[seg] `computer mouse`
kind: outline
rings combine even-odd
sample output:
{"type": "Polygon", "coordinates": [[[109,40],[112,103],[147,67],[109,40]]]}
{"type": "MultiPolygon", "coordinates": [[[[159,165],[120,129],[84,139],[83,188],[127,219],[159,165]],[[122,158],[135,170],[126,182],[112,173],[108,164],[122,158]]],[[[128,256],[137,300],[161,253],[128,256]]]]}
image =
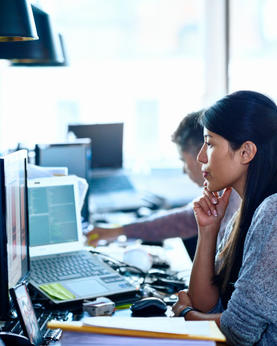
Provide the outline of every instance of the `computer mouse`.
{"type": "Polygon", "coordinates": [[[33,345],[29,340],[27,337],[13,333],[9,332],[0,332],[0,340],[2,340],[5,346],[31,346],[33,345]]]}
{"type": "Polygon", "coordinates": [[[148,297],[137,301],[133,304],[130,308],[132,312],[132,316],[137,317],[141,317],[160,316],[165,316],[165,313],[167,309],[167,305],[166,304],[162,299],[155,297],[148,297]]]}

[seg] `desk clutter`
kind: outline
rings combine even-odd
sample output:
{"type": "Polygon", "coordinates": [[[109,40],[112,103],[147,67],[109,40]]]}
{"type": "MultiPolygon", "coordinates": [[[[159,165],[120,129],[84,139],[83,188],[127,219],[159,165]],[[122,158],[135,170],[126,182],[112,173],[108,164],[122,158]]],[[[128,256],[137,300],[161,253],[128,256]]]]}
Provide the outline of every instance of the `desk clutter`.
{"type": "MultiPolygon", "coordinates": [[[[59,340],[63,332],[59,327],[52,330],[47,327],[48,322],[52,320],[66,323],[79,321],[90,316],[112,315],[116,316],[123,312],[131,316],[133,310],[133,316],[144,316],[148,318],[152,316],[170,316],[171,312],[171,305],[175,303],[177,298],[175,293],[179,290],[187,287],[187,282],[182,276],[182,272],[171,271],[169,261],[167,266],[156,267],[153,261],[153,267],[146,272],[137,267],[128,264],[119,260],[111,255],[107,255],[104,251],[110,252],[108,246],[98,251],[91,250],[91,256],[98,256],[100,260],[138,289],[131,294],[126,293],[99,298],[79,301],[67,303],[55,304],[32,285],[28,285],[29,290],[37,320],[42,337],[42,345],[52,344],[59,340]],[[143,307],[137,315],[136,308],[140,304],[144,304],[144,309],[143,307]]],[[[2,331],[9,332],[19,335],[24,335],[24,331],[15,311],[13,310],[9,319],[2,328],[2,331]]],[[[181,243],[176,239],[171,239],[171,248],[175,244],[175,250],[181,243]]],[[[157,255],[157,245],[153,245],[153,253],[157,255]]],[[[151,248],[151,245],[146,245],[146,249],[151,248]]],[[[162,261],[166,261],[163,253],[162,261]]],[[[164,248],[160,247],[161,254],[164,248]]]]}
{"type": "Polygon", "coordinates": [[[1,227],[0,238],[0,333],[0,339],[7,345],[52,345],[60,341],[63,331],[59,326],[55,327],[51,321],[64,324],[82,325],[85,318],[97,318],[101,315],[109,315],[110,320],[124,315],[132,320],[140,308],[139,315],[150,319],[158,316],[170,321],[171,305],[175,303],[177,298],[176,293],[188,286],[191,267],[191,261],[180,238],[167,239],[161,244],[138,244],[134,247],[129,244],[115,243],[95,249],[85,247],[84,243],[78,195],[78,182],[73,176],[36,178],[32,180],[27,180],[27,151],[21,150],[0,158],[0,174],[3,178],[0,182],[1,227]],[[84,261],[80,262],[80,256],[84,261]]]}

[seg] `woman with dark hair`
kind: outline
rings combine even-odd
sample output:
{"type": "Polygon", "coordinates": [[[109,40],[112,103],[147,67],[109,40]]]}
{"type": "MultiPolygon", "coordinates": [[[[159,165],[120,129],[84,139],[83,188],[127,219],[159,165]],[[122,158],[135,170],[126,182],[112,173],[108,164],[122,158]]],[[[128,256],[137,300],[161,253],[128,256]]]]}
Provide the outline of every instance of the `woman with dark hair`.
{"type": "Polygon", "coordinates": [[[202,165],[202,170],[205,180],[203,197],[194,202],[194,209],[199,231],[197,248],[188,291],[179,291],[179,301],[172,307],[176,316],[184,316],[186,320],[215,320],[218,325],[226,336],[228,343],[235,345],[277,345],[277,108],[275,103],[267,97],[259,93],[251,91],[239,91],[223,98],[205,112],[201,119],[204,129],[204,143],[198,155],[198,159],[202,165]],[[241,207],[227,226],[223,239],[216,254],[216,237],[227,206],[232,188],[238,192],[242,199],[241,207]],[[225,189],[220,197],[217,191],[225,189]]]}

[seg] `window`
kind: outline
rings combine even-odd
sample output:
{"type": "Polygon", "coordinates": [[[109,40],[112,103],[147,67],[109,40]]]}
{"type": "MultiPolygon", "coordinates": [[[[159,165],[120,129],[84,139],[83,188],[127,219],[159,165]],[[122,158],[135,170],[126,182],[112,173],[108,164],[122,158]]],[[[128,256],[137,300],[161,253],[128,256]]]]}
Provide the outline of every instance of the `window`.
{"type": "MultiPolygon", "coordinates": [[[[2,100],[0,107],[1,121],[1,146],[13,147],[17,142],[22,142],[29,146],[39,142],[51,142],[65,139],[67,124],[76,122],[87,123],[114,122],[123,121],[125,125],[124,142],[124,166],[137,169],[178,165],[178,156],[170,138],[183,116],[190,112],[202,109],[208,99],[214,101],[213,94],[215,83],[208,85],[207,74],[213,77],[212,72],[217,65],[207,64],[207,52],[220,56],[219,52],[210,51],[207,42],[208,17],[218,1],[197,0],[40,0],[40,4],[51,16],[57,30],[63,34],[70,66],[61,68],[8,67],[2,70],[0,85],[2,100]]],[[[222,30],[217,30],[219,36],[222,30]]]]}
{"type": "Polygon", "coordinates": [[[276,20],[277,4],[276,0],[231,0],[231,16],[230,21],[231,27],[230,68],[229,75],[230,87],[230,91],[242,89],[248,89],[258,91],[266,94],[277,101],[277,91],[276,87],[277,73],[276,60],[277,62],[277,24],[276,20]]]}

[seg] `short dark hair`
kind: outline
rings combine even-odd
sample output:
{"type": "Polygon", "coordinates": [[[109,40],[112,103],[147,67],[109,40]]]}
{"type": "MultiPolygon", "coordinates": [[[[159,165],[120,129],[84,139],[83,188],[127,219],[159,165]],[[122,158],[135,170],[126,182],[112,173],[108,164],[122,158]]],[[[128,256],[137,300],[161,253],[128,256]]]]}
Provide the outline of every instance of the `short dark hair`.
{"type": "Polygon", "coordinates": [[[180,147],[182,151],[191,152],[189,153],[197,154],[203,144],[203,128],[199,121],[200,118],[204,110],[199,111],[190,113],[185,116],[181,122],[178,127],[172,135],[172,141],[180,147]]]}

